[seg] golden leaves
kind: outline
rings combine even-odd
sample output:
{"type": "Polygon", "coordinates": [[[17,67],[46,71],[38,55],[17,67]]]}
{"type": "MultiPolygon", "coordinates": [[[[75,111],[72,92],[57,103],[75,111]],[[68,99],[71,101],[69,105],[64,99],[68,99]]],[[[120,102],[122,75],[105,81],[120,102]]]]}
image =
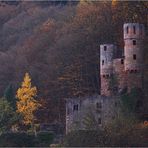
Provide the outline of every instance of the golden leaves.
{"type": "Polygon", "coordinates": [[[36,111],[40,105],[37,100],[34,99],[35,95],[36,97],[37,92],[37,88],[35,87],[31,87],[31,79],[28,73],[26,73],[24,79],[23,83],[22,81],[22,87],[17,90],[17,94],[16,97],[18,98],[17,105],[17,112],[21,113],[22,114],[24,118],[23,119],[23,123],[25,124],[29,124],[33,123],[35,119],[34,115],[34,111],[36,111]]]}

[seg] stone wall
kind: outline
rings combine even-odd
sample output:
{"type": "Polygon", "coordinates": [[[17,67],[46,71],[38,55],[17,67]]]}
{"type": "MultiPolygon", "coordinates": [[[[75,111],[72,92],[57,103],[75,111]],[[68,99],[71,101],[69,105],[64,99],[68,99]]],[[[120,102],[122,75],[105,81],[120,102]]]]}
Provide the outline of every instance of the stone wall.
{"type": "Polygon", "coordinates": [[[131,71],[133,72],[127,72],[126,75],[126,81],[128,89],[128,91],[129,93],[131,89],[135,87],[139,88],[143,88],[143,87],[142,83],[143,85],[142,74],[143,73],[137,72],[131,71]]]}
{"type": "Polygon", "coordinates": [[[85,130],[86,126],[85,128],[84,119],[89,115],[87,114],[92,113],[94,117],[96,122],[96,126],[100,127],[100,128],[108,123],[114,119],[117,114],[118,107],[117,106],[118,102],[118,98],[116,97],[108,97],[97,95],[96,96],[81,98],[79,98],[67,99],[66,104],[66,133],[70,132],[72,130],[76,130],[81,129],[85,130]],[[77,105],[78,107],[78,108],[76,107],[77,105]]]}
{"type": "Polygon", "coordinates": [[[113,71],[115,79],[117,79],[117,89],[119,93],[124,90],[127,85],[126,80],[126,74],[124,70],[124,58],[120,58],[118,59],[114,59],[113,63],[113,67],[114,71],[113,69],[114,73],[113,71]]]}
{"type": "Polygon", "coordinates": [[[99,76],[101,77],[101,95],[107,96],[111,96],[112,94],[112,92],[110,88],[110,83],[111,79],[110,81],[112,75],[103,75],[99,76]]]}

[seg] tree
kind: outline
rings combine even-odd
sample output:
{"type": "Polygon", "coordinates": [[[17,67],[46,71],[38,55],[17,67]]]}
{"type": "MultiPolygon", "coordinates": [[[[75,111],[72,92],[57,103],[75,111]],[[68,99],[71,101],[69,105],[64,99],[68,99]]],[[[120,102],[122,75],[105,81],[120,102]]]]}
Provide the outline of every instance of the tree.
{"type": "Polygon", "coordinates": [[[13,109],[16,110],[16,100],[13,90],[12,84],[9,84],[7,88],[5,90],[4,94],[4,98],[6,98],[8,102],[9,102],[13,109]]]}
{"type": "Polygon", "coordinates": [[[5,98],[1,98],[0,101],[0,133],[1,133],[3,132],[11,129],[11,127],[17,123],[19,119],[19,114],[16,113],[10,105],[10,104],[5,98]]]}
{"type": "Polygon", "coordinates": [[[143,91],[139,88],[132,88],[130,92],[125,94],[121,95],[121,106],[124,112],[127,113],[125,112],[130,113],[135,113],[140,112],[142,111],[143,103],[144,96],[143,91]]]}
{"type": "Polygon", "coordinates": [[[37,93],[37,89],[36,87],[32,87],[31,84],[31,79],[28,73],[26,73],[24,79],[23,83],[22,81],[21,89],[20,87],[17,91],[17,93],[16,97],[18,98],[17,105],[17,112],[21,113],[23,117],[23,123],[26,125],[31,125],[32,130],[35,130],[33,129],[34,127],[34,123],[36,119],[34,113],[39,107],[40,105],[38,101],[33,98],[35,98],[37,93]]]}
{"type": "Polygon", "coordinates": [[[86,110],[86,114],[84,116],[83,121],[82,121],[84,126],[86,130],[95,130],[99,129],[99,124],[95,117],[95,113],[93,112],[93,108],[87,107],[86,110]]]}

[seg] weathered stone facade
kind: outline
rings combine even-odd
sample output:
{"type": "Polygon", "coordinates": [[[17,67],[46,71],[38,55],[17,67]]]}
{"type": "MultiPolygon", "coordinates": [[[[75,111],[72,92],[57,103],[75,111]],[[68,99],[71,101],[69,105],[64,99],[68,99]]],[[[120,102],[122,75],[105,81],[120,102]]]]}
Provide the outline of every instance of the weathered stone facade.
{"type": "Polygon", "coordinates": [[[96,123],[99,127],[101,127],[105,125],[110,121],[115,118],[117,111],[118,97],[109,97],[97,95],[94,95],[94,96],[82,98],[79,98],[67,99],[66,104],[66,133],[70,132],[72,130],[77,130],[81,129],[85,130],[86,128],[84,122],[84,120],[88,115],[90,112],[94,116],[96,123]]]}
{"type": "Polygon", "coordinates": [[[118,105],[120,101],[118,97],[119,94],[130,90],[135,87],[142,88],[143,80],[142,81],[143,75],[143,47],[144,31],[144,27],[142,24],[134,23],[126,23],[123,28],[124,38],[124,57],[123,55],[117,58],[116,51],[116,46],[112,44],[104,44],[100,45],[100,67],[101,89],[101,95],[92,96],[92,97],[79,98],[67,99],[66,104],[66,134],[73,129],[86,129],[83,121],[87,114],[86,113],[91,110],[96,120],[98,125],[101,127],[110,121],[118,115],[119,107],[118,105]]]}
{"type": "Polygon", "coordinates": [[[112,92],[111,91],[109,87],[111,86],[109,86],[110,84],[110,80],[113,74],[113,67],[114,51],[116,50],[116,46],[115,46],[112,44],[102,44],[104,45],[100,45],[100,69],[101,85],[101,94],[104,95],[110,96],[112,92]]]}
{"type": "Polygon", "coordinates": [[[113,60],[113,57],[117,57],[117,55],[112,55],[116,53],[114,50],[115,50],[114,45],[106,44],[100,45],[100,62],[101,88],[101,95],[104,95],[109,96],[112,94],[114,94],[113,91],[114,88],[120,92],[126,88],[129,92],[132,88],[137,87],[142,88],[143,67],[143,41],[145,33],[144,29],[144,25],[136,23],[127,23],[123,25],[124,41],[124,55],[119,58],[114,58],[113,60]],[[113,86],[113,84],[111,87],[109,81],[111,81],[110,79],[114,77],[116,77],[117,81],[117,84],[113,86]],[[107,45],[110,45],[109,48],[106,49],[107,45]],[[104,59],[107,59],[105,64],[104,59]],[[109,76],[113,75],[112,76],[112,77],[109,76]],[[110,88],[113,87],[113,89],[110,88]],[[104,47],[104,52],[103,50],[104,47]]]}

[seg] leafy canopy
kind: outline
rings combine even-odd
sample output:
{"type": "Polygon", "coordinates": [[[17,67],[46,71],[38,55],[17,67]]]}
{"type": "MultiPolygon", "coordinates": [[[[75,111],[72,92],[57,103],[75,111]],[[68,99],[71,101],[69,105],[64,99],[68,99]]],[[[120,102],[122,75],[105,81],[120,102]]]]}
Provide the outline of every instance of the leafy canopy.
{"type": "Polygon", "coordinates": [[[24,79],[23,83],[22,81],[21,89],[20,87],[17,91],[17,93],[16,97],[18,98],[17,105],[17,112],[21,113],[23,116],[23,123],[27,125],[28,124],[33,124],[35,120],[34,112],[37,110],[40,105],[37,100],[33,99],[35,98],[37,93],[37,89],[36,87],[32,87],[31,84],[31,79],[28,73],[26,73],[24,79]]]}
{"type": "Polygon", "coordinates": [[[19,114],[16,113],[10,105],[10,104],[5,98],[1,98],[0,101],[0,132],[3,132],[11,129],[11,127],[17,123],[19,119],[19,114]]]}

